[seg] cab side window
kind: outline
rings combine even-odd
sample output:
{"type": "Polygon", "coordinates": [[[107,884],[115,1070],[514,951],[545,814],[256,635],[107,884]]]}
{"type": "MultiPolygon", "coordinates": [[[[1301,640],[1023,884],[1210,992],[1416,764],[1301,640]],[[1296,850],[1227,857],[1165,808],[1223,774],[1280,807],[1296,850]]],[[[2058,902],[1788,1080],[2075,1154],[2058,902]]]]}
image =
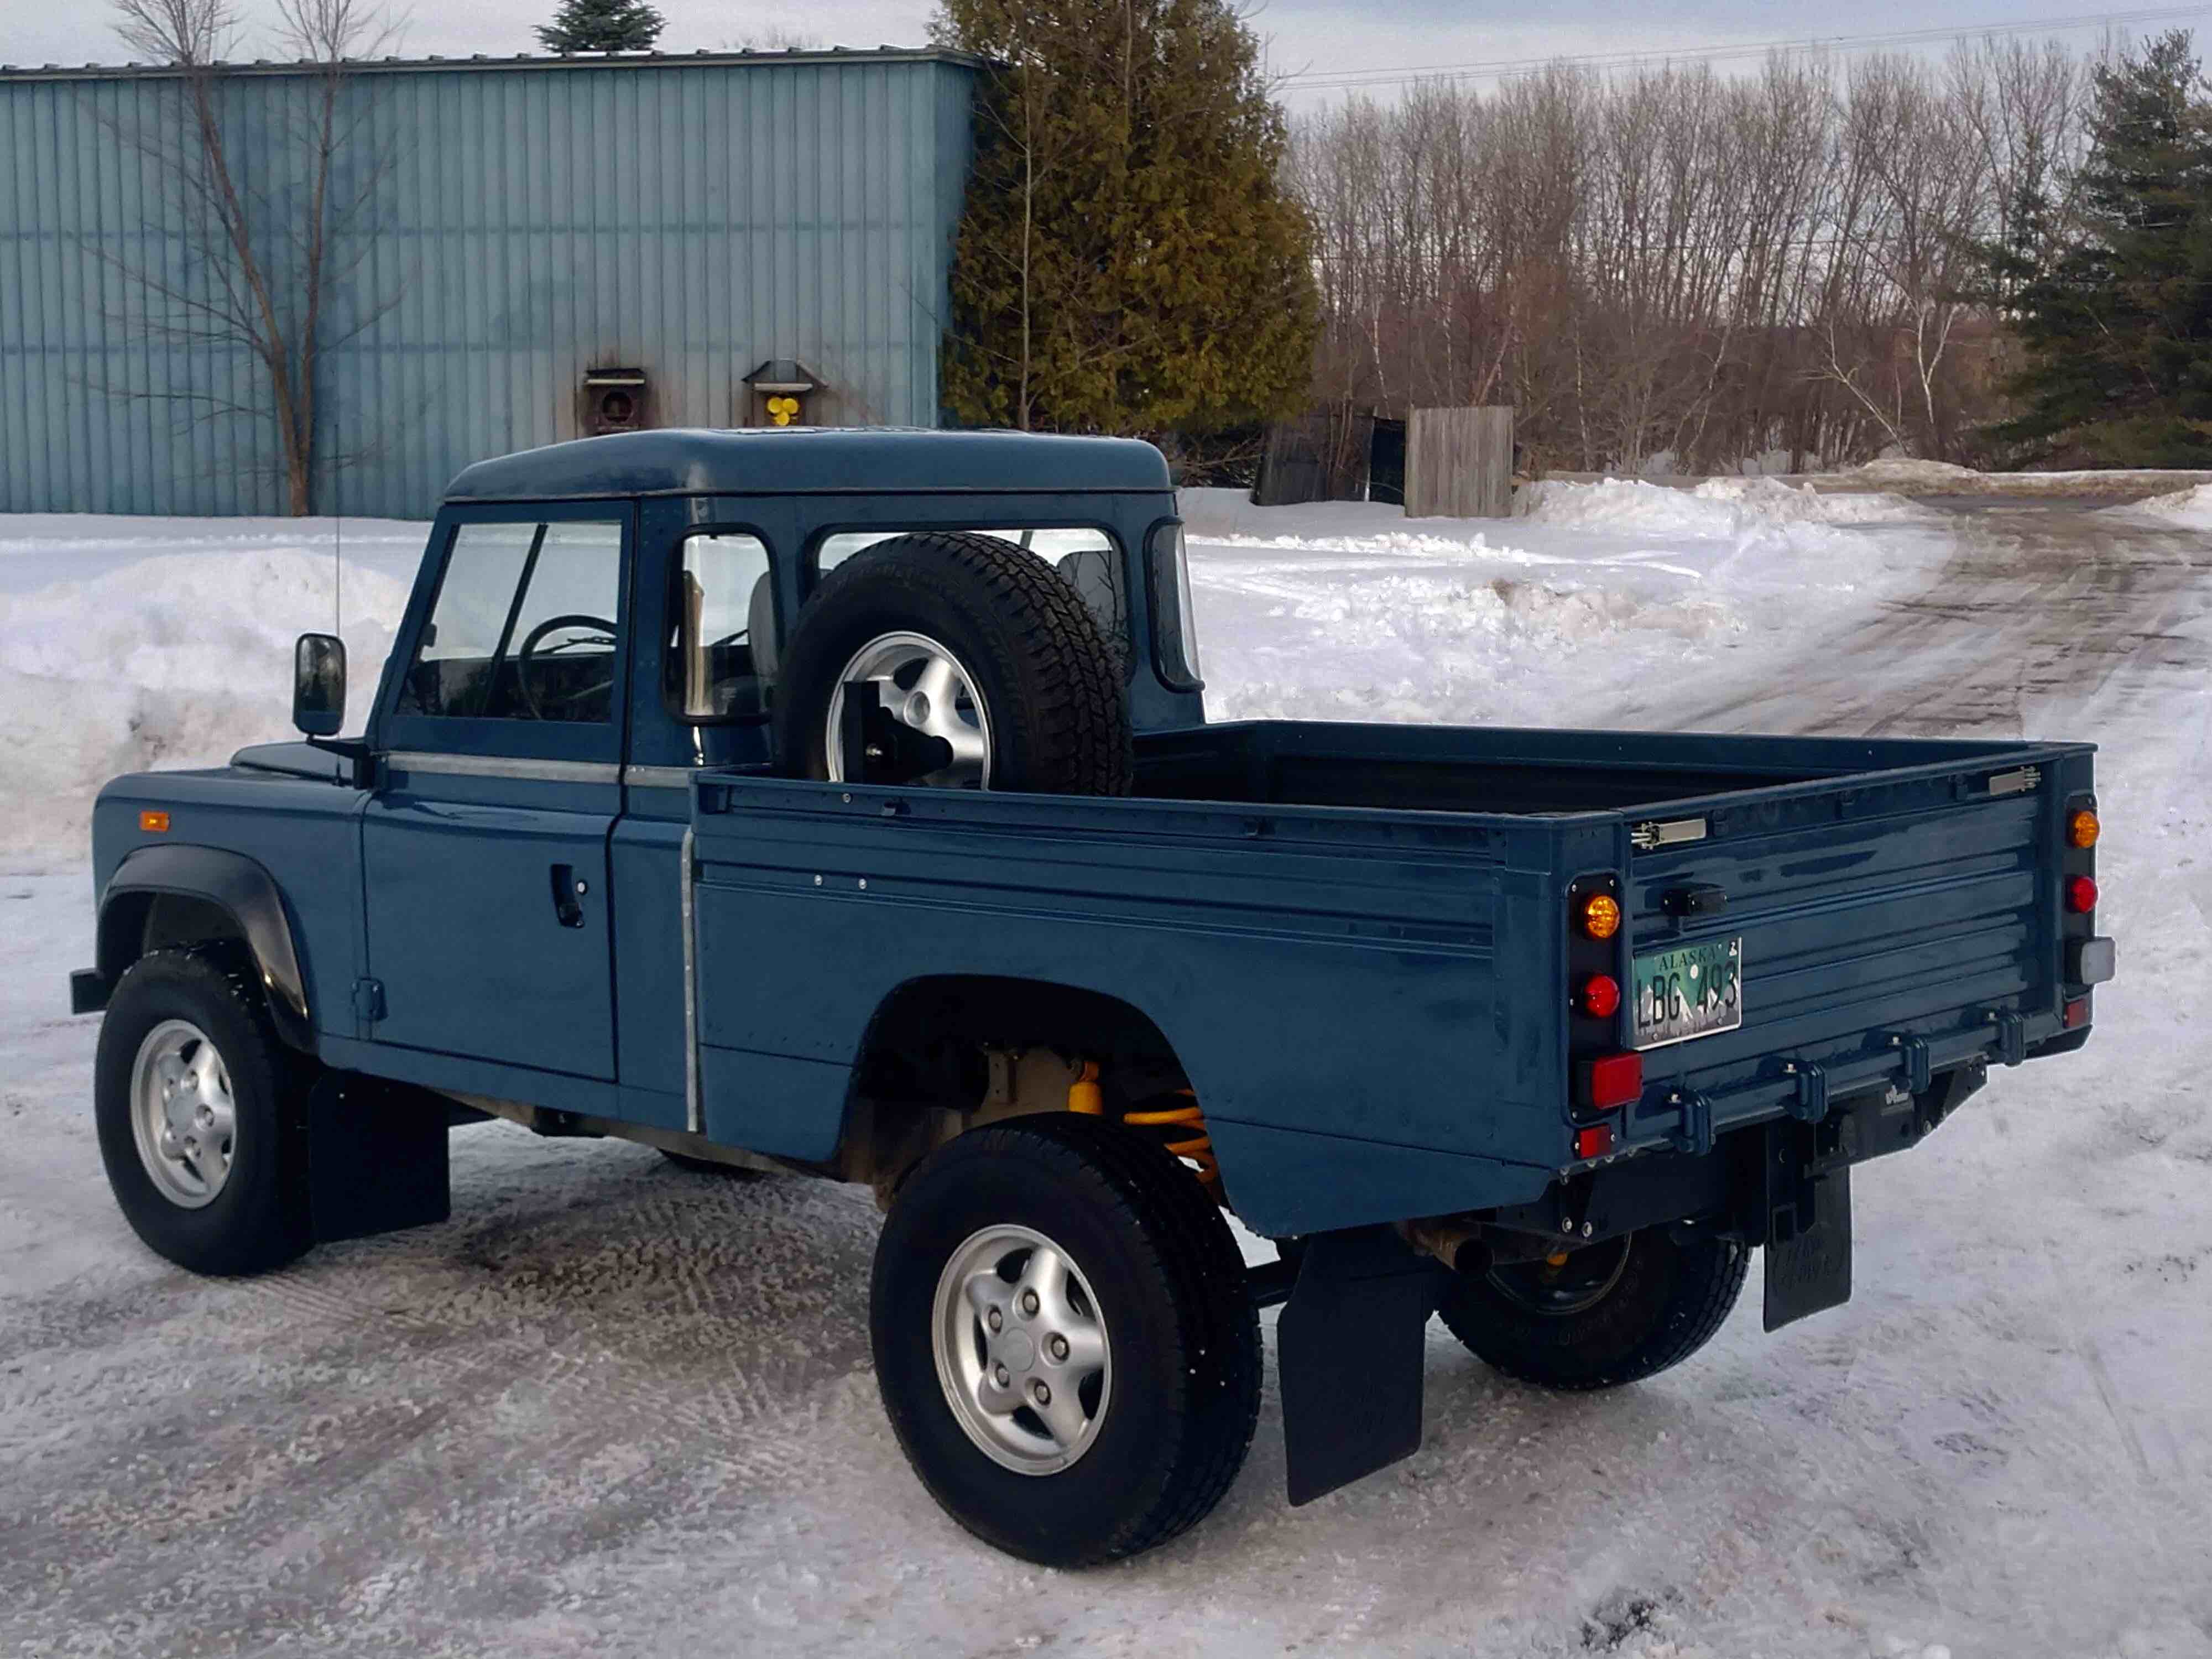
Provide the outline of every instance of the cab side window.
{"type": "Polygon", "coordinates": [[[559,521],[549,523],[472,523],[461,526],[453,538],[431,617],[401,687],[397,712],[420,715],[605,724],[612,720],[619,641],[622,525],[615,521],[559,521]]]}
{"type": "Polygon", "coordinates": [[[678,564],[665,688],[670,707],[684,720],[700,724],[757,718],[768,711],[777,666],[776,611],[769,549],[757,537],[744,532],[702,532],[685,537],[678,564]]]}

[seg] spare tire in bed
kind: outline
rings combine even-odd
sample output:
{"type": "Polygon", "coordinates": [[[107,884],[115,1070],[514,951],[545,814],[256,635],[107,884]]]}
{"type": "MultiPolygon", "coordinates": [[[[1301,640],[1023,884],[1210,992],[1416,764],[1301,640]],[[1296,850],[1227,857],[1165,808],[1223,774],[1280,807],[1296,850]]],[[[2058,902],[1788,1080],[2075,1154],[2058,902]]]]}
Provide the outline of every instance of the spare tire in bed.
{"type": "Polygon", "coordinates": [[[975,533],[920,532],[896,536],[846,560],[823,577],[783,645],[775,717],[778,757],[788,775],[837,781],[1108,795],[1127,793],[1132,781],[1132,738],[1121,657],[1071,583],[1045,562],[1009,542],[975,533]]]}

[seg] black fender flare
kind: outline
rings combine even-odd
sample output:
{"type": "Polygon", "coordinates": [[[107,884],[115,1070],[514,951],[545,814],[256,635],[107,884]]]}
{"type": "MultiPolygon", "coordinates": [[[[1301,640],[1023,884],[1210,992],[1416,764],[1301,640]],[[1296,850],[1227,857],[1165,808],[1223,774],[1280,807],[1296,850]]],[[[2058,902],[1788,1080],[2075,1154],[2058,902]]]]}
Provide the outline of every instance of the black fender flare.
{"type": "Polygon", "coordinates": [[[202,900],[220,908],[230,918],[257,964],[275,1030],[288,1046],[310,1054],[316,1053],[316,1040],[297,950],[281,891],[272,875],[260,863],[235,852],[185,843],[139,847],[126,856],[110,878],[100,897],[97,942],[98,974],[107,987],[112,988],[142,951],[143,909],[118,902],[132,894],[172,895],[202,900]]]}

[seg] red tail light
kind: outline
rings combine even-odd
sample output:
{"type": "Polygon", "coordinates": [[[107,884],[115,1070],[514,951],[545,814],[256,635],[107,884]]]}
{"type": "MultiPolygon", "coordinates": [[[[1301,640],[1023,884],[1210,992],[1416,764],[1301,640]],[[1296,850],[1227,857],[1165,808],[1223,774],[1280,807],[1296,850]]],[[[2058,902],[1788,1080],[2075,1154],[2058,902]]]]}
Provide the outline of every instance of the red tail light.
{"type": "Polygon", "coordinates": [[[1643,1091],[1642,1058],[1638,1053],[1624,1053],[1603,1056],[1586,1063],[1582,1070],[1582,1104],[1589,1109],[1607,1111],[1637,1101],[1643,1091]]]}
{"type": "Polygon", "coordinates": [[[1583,1012],[1593,1018],[1609,1018],[1618,1012],[1621,1000],[1620,987],[1615,979],[1607,975],[1595,975],[1587,979],[1581,988],[1579,1001],[1583,1012]]]}
{"type": "Polygon", "coordinates": [[[2069,910],[2075,914],[2087,914],[2095,910],[2099,898],[2099,890],[2095,881],[2087,876],[2077,876],[2071,878],[2066,884],[2066,900],[2069,910]]]}
{"type": "Polygon", "coordinates": [[[1574,1142],[1575,1154],[1577,1160],[1586,1160],[1601,1157],[1611,1152],[1613,1142],[1613,1132],[1609,1123],[1583,1127],[1577,1132],[1574,1142]]]}

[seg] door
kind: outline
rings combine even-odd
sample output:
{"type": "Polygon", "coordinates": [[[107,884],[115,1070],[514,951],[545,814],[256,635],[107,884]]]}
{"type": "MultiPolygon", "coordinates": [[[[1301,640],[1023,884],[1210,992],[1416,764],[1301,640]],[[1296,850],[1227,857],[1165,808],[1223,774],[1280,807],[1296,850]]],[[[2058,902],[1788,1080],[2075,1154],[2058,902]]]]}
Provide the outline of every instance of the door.
{"type": "Polygon", "coordinates": [[[375,1042],[597,1079],[616,1073],[607,845],[620,805],[620,762],[628,645],[623,604],[635,523],[626,503],[451,511],[435,592],[401,643],[404,665],[387,678],[380,721],[383,782],[364,814],[363,853],[369,970],[382,1011],[366,1010],[375,1042]]]}

